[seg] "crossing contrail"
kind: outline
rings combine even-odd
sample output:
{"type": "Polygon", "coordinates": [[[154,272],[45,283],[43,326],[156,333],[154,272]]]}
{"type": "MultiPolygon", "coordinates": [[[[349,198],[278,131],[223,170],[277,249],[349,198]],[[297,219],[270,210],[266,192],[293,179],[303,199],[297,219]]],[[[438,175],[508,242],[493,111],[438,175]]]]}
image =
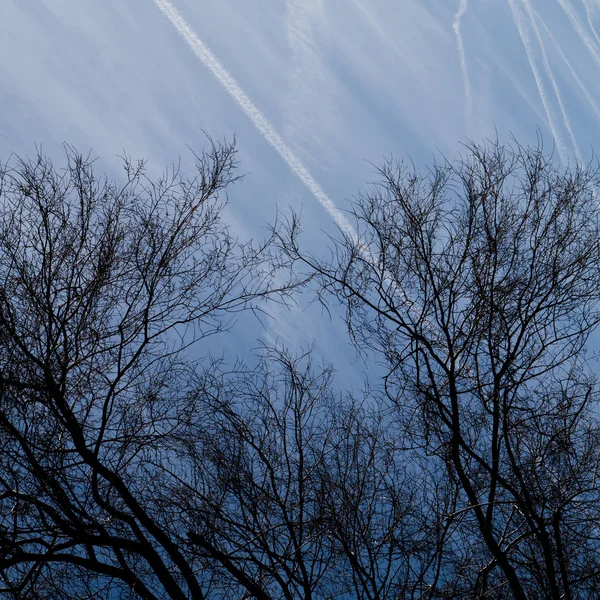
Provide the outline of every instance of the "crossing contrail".
{"type": "Polygon", "coordinates": [[[581,154],[562,99],[561,93],[553,73],[550,63],[548,59],[543,40],[536,22],[532,7],[529,0],[522,0],[525,7],[536,36],[540,49],[545,70],[553,89],[560,109],[564,124],[572,144],[577,159],[581,162],[582,160],[581,154]]]}
{"type": "Polygon", "coordinates": [[[540,73],[534,59],[530,36],[524,24],[524,19],[519,7],[517,7],[516,0],[509,0],[511,11],[527,56],[546,115],[549,126],[556,144],[561,161],[565,164],[567,163],[568,153],[560,135],[556,122],[556,117],[547,95],[540,73]]]}
{"type": "Polygon", "coordinates": [[[341,230],[356,241],[356,232],[350,223],[300,161],[266,117],[243,91],[240,86],[206,45],[196,34],[173,4],[168,0],[154,0],[156,5],[172,24],[196,56],[221,84],[258,130],[264,138],[281,157],[291,170],[301,181],[329,214],[341,230]]]}
{"type": "Polygon", "coordinates": [[[545,22],[541,21],[545,31],[553,43],[556,50],[567,67],[571,75],[574,79],[593,111],[596,117],[600,122],[600,108],[577,73],[575,69],[566,56],[560,43],[553,34],[545,22]]]}
{"type": "Polygon", "coordinates": [[[465,50],[462,36],[460,28],[462,18],[468,7],[468,0],[460,0],[460,4],[458,10],[455,15],[452,27],[456,36],[461,69],[464,85],[464,93],[467,104],[466,107],[466,115],[467,127],[472,116],[473,107],[470,83],[467,66],[465,50]]]}
{"type": "MultiPolygon", "coordinates": [[[[588,51],[595,63],[600,67],[600,53],[595,42],[586,32],[571,4],[563,0],[558,0],[558,2],[588,51]]],[[[590,11],[588,6],[586,3],[586,8],[588,16],[588,21],[593,32],[597,40],[597,35],[591,21],[590,11]]]]}

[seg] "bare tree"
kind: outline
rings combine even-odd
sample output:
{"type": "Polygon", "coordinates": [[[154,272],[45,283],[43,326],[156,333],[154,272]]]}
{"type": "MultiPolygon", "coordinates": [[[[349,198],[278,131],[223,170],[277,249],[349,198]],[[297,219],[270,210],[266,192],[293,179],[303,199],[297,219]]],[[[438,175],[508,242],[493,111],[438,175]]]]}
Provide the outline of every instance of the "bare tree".
{"type": "Polygon", "coordinates": [[[155,181],[146,176],[145,164],[123,159],[126,179],[122,187],[95,174],[92,160],[66,147],[66,166],[60,171],[42,153],[32,160],[14,158],[0,170],[0,572],[4,594],[20,598],[69,598],[120,594],[146,598],[204,598],[203,582],[190,559],[189,524],[165,492],[187,476],[178,456],[179,444],[194,420],[193,361],[183,352],[193,343],[226,328],[237,311],[256,306],[259,299],[284,297],[289,288],[277,282],[266,246],[241,245],[231,238],[221,220],[225,189],[235,180],[235,147],[224,143],[197,157],[197,175],[185,180],[176,165],[155,181]]]}
{"type": "Polygon", "coordinates": [[[59,170],[41,154],[32,160],[14,158],[0,170],[0,531],[1,593],[12,598],[79,598],[440,599],[580,598],[597,596],[600,586],[600,519],[598,389],[585,347],[600,318],[600,223],[596,199],[597,175],[590,167],[558,170],[539,148],[469,145],[464,161],[438,166],[425,176],[390,162],[381,171],[383,183],[356,201],[357,238],[342,234],[329,260],[316,259],[300,248],[298,221],[261,246],[236,243],[221,220],[224,193],[235,178],[234,148],[224,143],[197,157],[197,175],[186,180],[176,167],[151,181],[143,164],[124,159],[125,183],[121,186],[95,175],[93,161],[67,147],[65,169],[59,170]],[[314,367],[310,351],[296,356],[283,348],[265,348],[242,363],[193,355],[192,344],[228,328],[238,310],[263,310],[265,300],[285,301],[303,281],[314,281],[323,303],[335,297],[344,304],[350,334],[361,352],[375,352],[388,366],[382,386],[357,394],[338,390],[331,367],[314,367]]]}
{"type": "Polygon", "coordinates": [[[369,394],[360,400],[333,392],[330,369],[313,369],[309,354],[295,357],[283,350],[266,349],[257,370],[238,370],[235,374],[203,375],[201,386],[204,410],[195,436],[196,449],[193,469],[201,478],[184,502],[198,527],[189,536],[196,545],[199,560],[219,562],[222,586],[220,597],[240,598],[246,593],[256,598],[349,598],[372,599],[416,597],[439,576],[439,562],[448,527],[443,522],[448,508],[439,490],[426,490],[411,472],[410,458],[395,442],[395,424],[387,421],[369,394]]]}
{"type": "Polygon", "coordinates": [[[283,262],[268,243],[258,248],[236,244],[220,220],[223,192],[235,179],[233,146],[216,146],[198,158],[196,177],[186,181],[175,167],[155,182],[147,177],[144,164],[124,160],[126,182],[121,186],[95,175],[93,161],[67,148],[65,169],[59,170],[41,153],[34,160],[14,159],[0,171],[0,444],[0,571],[2,594],[15,598],[337,598],[415,597],[449,578],[441,570],[440,550],[451,529],[445,517],[454,499],[447,486],[424,487],[414,479],[415,466],[396,443],[395,425],[378,408],[371,394],[356,399],[333,390],[331,368],[313,369],[309,353],[297,357],[280,348],[263,350],[256,366],[234,365],[208,357],[192,358],[191,344],[225,329],[239,309],[262,309],[262,300],[285,300],[296,282],[278,272],[283,262]]]}
{"type": "Polygon", "coordinates": [[[335,296],[345,307],[349,333],[361,351],[374,350],[389,366],[384,388],[401,424],[402,434],[428,467],[421,472],[423,486],[432,479],[427,473],[440,464],[460,492],[446,518],[453,523],[451,538],[458,560],[447,555],[441,568],[445,578],[454,572],[459,582],[452,592],[431,588],[424,597],[581,599],[598,593],[600,582],[600,491],[597,478],[599,463],[598,388],[585,347],[600,318],[600,220],[596,196],[598,171],[577,165],[562,170],[539,148],[489,143],[483,146],[468,144],[464,160],[443,163],[424,175],[391,161],[380,170],[382,181],[372,192],[358,197],[355,207],[357,237],[342,232],[328,261],[310,255],[300,247],[298,222],[293,218],[280,243],[293,263],[315,279],[323,303],[335,296]]]}

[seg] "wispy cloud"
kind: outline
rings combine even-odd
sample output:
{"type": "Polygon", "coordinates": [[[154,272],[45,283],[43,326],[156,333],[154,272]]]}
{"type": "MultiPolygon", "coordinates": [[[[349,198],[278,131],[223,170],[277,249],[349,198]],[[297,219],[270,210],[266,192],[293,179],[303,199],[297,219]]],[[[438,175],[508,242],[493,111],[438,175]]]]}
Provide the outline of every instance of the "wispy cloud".
{"type": "MultiPolygon", "coordinates": [[[[153,0],[158,7],[173,25],[199,59],[213,74],[248,117],[265,139],[277,152],[292,170],[327,211],[340,229],[353,239],[358,241],[357,233],[350,223],[324,192],[320,186],[286,144],[268,120],[243,91],[239,85],[202,41],[198,37],[169,0],[153,0]]],[[[376,262],[376,258],[372,254],[369,248],[359,242],[359,250],[365,259],[371,262],[376,262]]],[[[388,273],[384,271],[384,280],[386,285],[397,288],[398,284],[390,277],[388,273]]],[[[410,302],[409,312],[418,315],[419,311],[414,302],[410,302]]],[[[402,289],[395,290],[407,303],[409,300],[402,289]]]]}
{"type": "Polygon", "coordinates": [[[335,87],[327,70],[315,33],[316,28],[324,17],[322,0],[286,0],[285,28],[288,46],[291,53],[291,66],[288,77],[288,92],[285,99],[283,132],[287,142],[304,150],[309,147],[312,155],[317,147],[323,156],[331,153],[331,148],[323,142],[340,125],[335,107],[335,87]]]}
{"type": "Polygon", "coordinates": [[[465,119],[467,128],[470,126],[473,112],[473,105],[470,81],[468,72],[466,56],[461,29],[461,21],[468,8],[468,0],[460,0],[459,8],[455,14],[452,27],[456,37],[464,88],[464,92],[466,103],[465,119]]]}
{"type": "Polygon", "coordinates": [[[386,45],[394,51],[400,58],[404,58],[395,43],[385,31],[371,13],[364,6],[361,0],[353,0],[354,6],[358,9],[362,16],[368,20],[371,26],[377,33],[380,38],[384,41],[386,45]]]}
{"type": "Polygon", "coordinates": [[[195,55],[213,75],[247,116],[264,138],[279,155],[315,198],[323,207],[342,230],[353,238],[356,236],[353,227],[343,214],[326,194],[318,183],[300,161],[266,117],[254,104],[244,92],[240,86],[201,39],[195,33],[172,3],[168,0],[154,0],[156,5],[175,28],[195,55]]]}

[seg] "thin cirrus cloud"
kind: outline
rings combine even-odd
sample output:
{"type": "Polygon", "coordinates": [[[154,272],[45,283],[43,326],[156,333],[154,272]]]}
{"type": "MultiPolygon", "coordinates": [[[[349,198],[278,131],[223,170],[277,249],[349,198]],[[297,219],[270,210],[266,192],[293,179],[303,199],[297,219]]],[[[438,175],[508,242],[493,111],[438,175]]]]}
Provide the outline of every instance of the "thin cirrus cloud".
{"type": "Polygon", "coordinates": [[[287,43],[290,54],[290,68],[287,75],[287,93],[283,95],[283,105],[284,120],[283,131],[286,141],[300,153],[310,150],[312,157],[317,150],[324,160],[331,160],[338,157],[327,142],[341,126],[336,109],[337,94],[334,81],[323,57],[323,49],[317,36],[321,32],[317,29],[326,19],[322,0],[286,0],[285,20],[284,25],[287,43]]]}
{"type": "Polygon", "coordinates": [[[461,69],[463,80],[466,105],[465,116],[467,127],[471,121],[473,113],[473,104],[470,81],[468,72],[466,56],[461,27],[461,21],[468,8],[468,0],[460,0],[459,7],[454,17],[452,27],[456,37],[461,69]]]}
{"type": "Polygon", "coordinates": [[[586,14],[587,23],[590,30],[597,43],[600,45],[600,38],[593,24],[593,9],[592,0],[583,0],[583,2],[586,14]]]}

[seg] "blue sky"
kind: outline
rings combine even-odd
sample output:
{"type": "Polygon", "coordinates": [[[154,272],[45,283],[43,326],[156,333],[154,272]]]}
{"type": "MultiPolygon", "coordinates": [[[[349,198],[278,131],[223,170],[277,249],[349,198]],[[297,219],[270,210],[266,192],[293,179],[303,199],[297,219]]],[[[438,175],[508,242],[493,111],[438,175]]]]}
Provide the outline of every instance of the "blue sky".
{"type": "MultiPolygon", "coordinates": [[[[411,156],[418,165],[426,166],[441,152],[452,158],[466,138],[514,134],[521,142],[533,141],[539,127],[550,150],[554,139],[558,157],[566,162],[576,157],[588,159],[593,147],[600,148],[600,0],[173,0],[167,3],[216,58],[322,192],[343,211],[352,196],[374,179],[374,166],[385,156],[411,156]]],[[[244,181],[232,191],[227,218],[240,237],[263,236],[265,224],[273,220],[276,207],[302,209],[306,243],[320,249],[324,243],[323,230],[332,231],[332,213],[281,156],[179,32],[154,0],[0,0],[0,155],[31,152],[39,142],[49,154],[58,156],[63,140],[96,153],[105,169],[112,171],[123,148],[134,157],[146,157],[156,169],[182,155],[186,165],[186,144],[201,150],[204,131],[216,137],[237,135],[244,181]]],[[[319,317],[315,308],[288,313],[277,311],[265,331],[248,325],[247,335],[299,343],[315,338],[327,356],[345,339],[342,324],[319,317]]]]}

